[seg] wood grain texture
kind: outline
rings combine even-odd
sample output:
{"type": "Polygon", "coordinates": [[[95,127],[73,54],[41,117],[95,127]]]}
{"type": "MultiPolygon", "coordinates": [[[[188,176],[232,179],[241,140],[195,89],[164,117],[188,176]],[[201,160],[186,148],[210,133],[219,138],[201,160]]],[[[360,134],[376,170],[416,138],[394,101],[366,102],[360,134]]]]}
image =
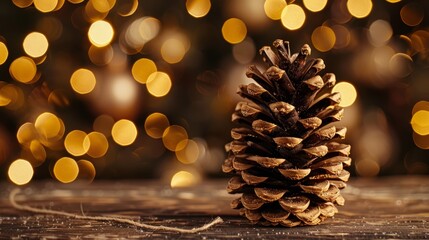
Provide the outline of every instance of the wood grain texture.
{"type": "Polygon", "coordinates": [[[18,238],[31,239],[91,239],[95,238],[116,239],[138,239],[142,238],[159,239],[283,239],[287,238],[300,239],[422,239],[429,238],[429,176],[402,176],[396,177],[365,179],[352,179],[343,194],[346,199],[346,205],[339,208],[339,213],[317,226],[290,228],[256,226],[249,224],[247,220],[239,216],[237,211],[230,209],[229,202],[235,197],[225,192],[226,180],[207,181],[195,187],[183,189],[172,189],[168,186],[159,182],[141,181],[101,181],[86,185],[73,184],[66,185],[49,182],[33,182],[22,188],[22,192],[17,197],[17,201],[35,207],[53,209],[72,213],[98,216],[102,215],[124,217],[154,225],[163,225],[187,228],[197,227],[209,222],[217,216],[221,216],[226,221],[206,231],[191,235],[159,231],[152,231],[118,223],[98,221],[87,221],[58,216],[35,214],[16,210],[11,207],[8,200],[9,192],[15,187],[5,183],[0,184],[0,239],[18,238]]]}

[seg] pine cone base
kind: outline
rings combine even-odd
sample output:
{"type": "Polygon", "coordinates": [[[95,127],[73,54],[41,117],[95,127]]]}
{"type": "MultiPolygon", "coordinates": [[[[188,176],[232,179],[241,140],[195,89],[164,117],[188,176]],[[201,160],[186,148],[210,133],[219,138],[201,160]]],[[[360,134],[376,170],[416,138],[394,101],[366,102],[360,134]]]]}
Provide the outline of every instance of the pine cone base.
{"type": "Polygon", "coordinates": [[[268,226],[279,225],[289,227],[304,225],[316,225],[338,212],[336,205],[344,205],[344,200],[339,191],[345,187],[350,174],[345,168],[351,165],[350,145],[338,142],[345,138],[346,128],[337,127],[332,123],[341,120],[344,111],[339,105],[341,99],[340,94],[330,92],[336,81],[334,74],[328,73],[321,76],[317,74],[326,67],[322,59],[307,59],[312,50],[306,43],[297,54],[290,55],[289,42],[281,40],[275,40],[272,47],[266,46],[259,51],[268,67],[264,72],[260,72],[256,66],[250,66],[246,74],[257,82],[239,87],[238,94],[247,100],[238,103],[232,116],[232,121],[240,126],[231,130],[232,141],[225,146],[228,155],[222,166],[223,172],[234,175],[228,183],[227,192],[242,195],[231,203],[231,207],[239,210],[240,215],[244,216],[253,223],[268,226]]]}

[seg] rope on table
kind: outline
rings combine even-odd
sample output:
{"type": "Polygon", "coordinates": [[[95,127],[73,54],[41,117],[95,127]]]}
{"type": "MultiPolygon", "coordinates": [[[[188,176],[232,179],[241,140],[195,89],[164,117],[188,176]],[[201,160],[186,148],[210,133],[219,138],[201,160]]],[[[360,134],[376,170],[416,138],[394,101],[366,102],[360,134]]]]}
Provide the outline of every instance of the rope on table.
{"type": "Polygon", "coordinates": [[[9,199],[12,206],[16,209],[30,212],[34,213],[38,213],[56,215],[65,216],[77,219],[90,220],[105,221],[109,221],[123,223],[147,229],[154,230],[161,230],[174,232],[185,233],[195,233],[199,232],[204,231],[219,223],[223,223],[223,219],[219,217],[215,218],[212,222],[206,224],[200,227],[190,229],[186,229],[174,227],[170,227],[161,225],[151,225],[139,222],[129,219],[121,218],[117,217],[101,216],[91,216],[81,215],[60,211],[48,209],[37,208],[26,205],[20,204],[16,201],[16,196],[20,191],[20,189],[15,189],[10,192],[9,199]]]}

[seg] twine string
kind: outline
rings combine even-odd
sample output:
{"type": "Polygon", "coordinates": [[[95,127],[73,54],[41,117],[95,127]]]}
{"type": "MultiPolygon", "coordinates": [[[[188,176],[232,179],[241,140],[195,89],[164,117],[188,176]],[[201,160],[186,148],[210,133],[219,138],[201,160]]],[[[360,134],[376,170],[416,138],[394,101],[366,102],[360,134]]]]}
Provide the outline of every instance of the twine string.
{"type": "Polygon", "coordinates": [[[173,232],[184,233],[195,233],[199,232],[204,231],[219,223],[223,223],[223,219],[219,217],[216,218],[212,221],[200,227],[189,229],[180,228],[176,227],[171,227],[160,225],[151,225],[129,219],[109,216],[89,216],[82,214],[82,215],[49,209],[45,209],[33,207],[26,205],[21,204],[16,201],[16,196],[20,191],[19,189],[15,189],[10,192],[9,199],[11,205],[16,209],[29,212],[54,215],[65,216],[77,219],[88,220],[104,221],[108,221],[128,224],[139,227],[152,230],[160,230],[173,232]]]}

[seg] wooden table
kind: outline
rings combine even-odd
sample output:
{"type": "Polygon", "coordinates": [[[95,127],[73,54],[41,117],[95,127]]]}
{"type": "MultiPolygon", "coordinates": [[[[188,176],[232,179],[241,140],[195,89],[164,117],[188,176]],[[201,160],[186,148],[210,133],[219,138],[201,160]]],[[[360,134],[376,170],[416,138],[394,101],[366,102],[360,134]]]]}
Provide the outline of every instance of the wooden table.
{"type": "Polygon", "coordinates": [[[235,197],[225,193],[226,180],[207,181],[195,187],[183,189],[172,189],[167,185],[158,182],[144,181],[100,181],[87,185],[72,184],[67,185],[51,182],[33,182],[22,188],[21,192],[16,198],[17,202],[37,207],[65,211],[88,216],[119,216],[154,225],[164,225],[190,228],[203,225],[218,216],[222,217],[225,222],[214,226],[208,230],[194,234],[182,234],[173,232],[149,230],[114,222],[81,220],[67,217],[31,213],[17,210],[12,208],[8,199],[10,191],[16,187],[5,183],[0,184],[0,239],[18,238],[31,239],[137,239],[141,238],[160,239],[283,239],[287,238],[302,239],[322,239],[326,238],[343,239],[416,239],[429,238],[429,176],[403,176],[397,177],[362,179],[352,179],[343,194],[346,199],[346,205],[339,208],[339,213],[334,217],[317,226],[290,228],[254,226],[238,215],[236,211],[229,208],[229,202],[235,197]]]}

